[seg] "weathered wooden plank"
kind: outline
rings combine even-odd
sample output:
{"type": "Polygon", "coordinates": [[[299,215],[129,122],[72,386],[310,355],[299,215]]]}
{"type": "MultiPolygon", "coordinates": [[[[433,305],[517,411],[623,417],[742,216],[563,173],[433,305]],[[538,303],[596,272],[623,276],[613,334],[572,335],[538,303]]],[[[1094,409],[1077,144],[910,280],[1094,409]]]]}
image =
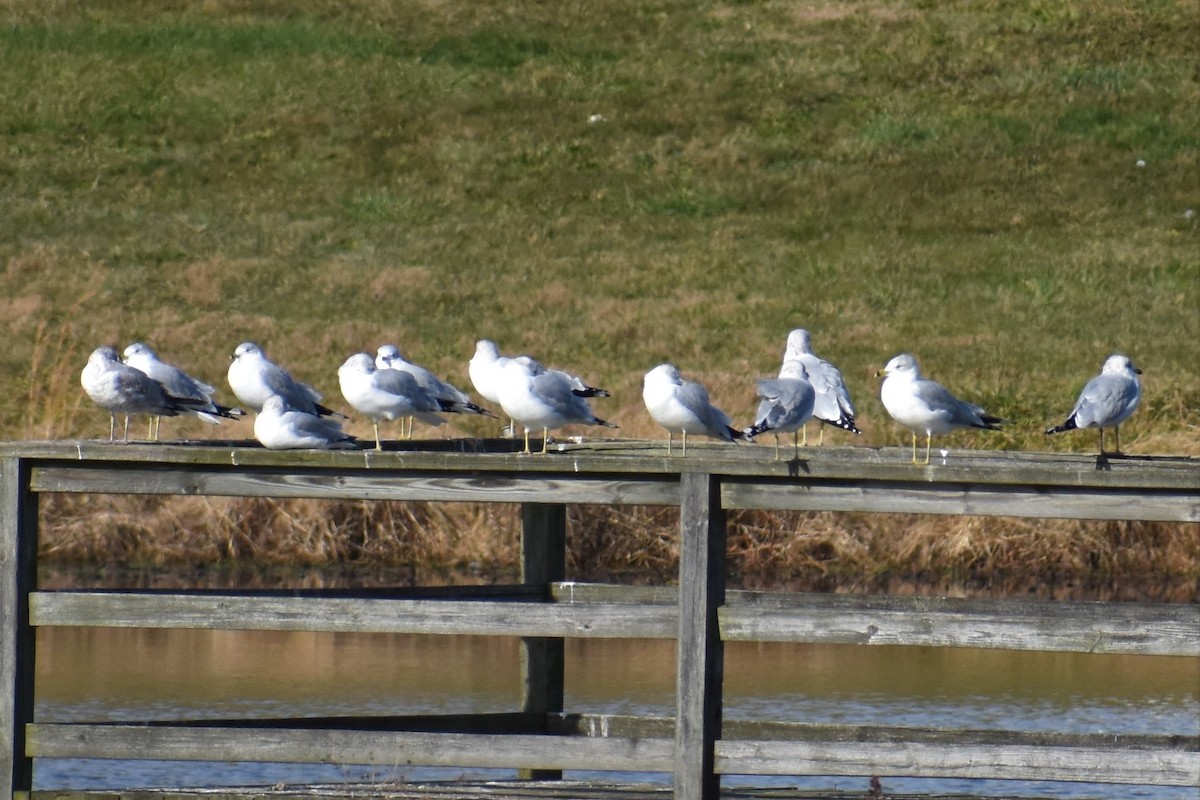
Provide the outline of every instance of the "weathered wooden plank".
{"type": "MultiPolygon", "coordinates": [[[[1114,603],[842,595],[729,591],[719,613],[722,638],[726,641],[774,641],[804,643],[871,644],[966,647],[996,649],[1187,656],[1200,656],[1200,607],[1189,604],[1114,603]]],[[[678,591],[672,587],[639,587],[565,582],[554,586],[553,597],[558,603],[620,603],[670,605],[676,601],[678,591]]]]}
{"type": "Polygon", "coordinates": [[[1155,456],[1101,457],[1091,454],[962,450],[951,453],[944,462],[925,466],[911,465],[908,448],[827,447],[806,449],[799,460],[775,461],[768,448],[698,443],[686,457],[666,457],[661,441],[605,440],[556,444],[548,456],[526,456],[514,453],[509,440],[439,440],[393,443],[387,451],[268,451],[248,441],[116,445],[96,440],[82,441],[0,443],[0,453],[32,459],[40,466],[51,466],[53,462],[89,466],[150,463],[205,468],[233,467],[273,469],[286,472],[327,469],[342,473],[378,470],[446,472],[507,472],[534,475],[547,472],[672,477],[686,471],[792,480],[798,482],[845,480],[1113,487],[1200,491],[1200,458],[1155,456]]]}
{"type": "Polygon", "coordinates": [[[1031,780],[1181,786],[1196,786],[1200,775],[1200,752],[1126,750],[1111,748],[957,745],[913,743],[797,742],[720,740],[716,747],[716,768],[721,774],[784,775],[837,775],[971,779],[1031,780]]]}
{"type": "Polygon", "coordinates": [[[999,485],[969,483],[865,482],[788,484],[755,482],[741,478],[726,480],[722,501],[727,508],[941,514],[1080,519],[1200,522],[1200,492],[1184,490],[1170,491],[1139,489],[999,485]]]}
{"type": "Polygon", "coordinates": [[[681,480],[679,583],[674,784],[676,800],[718,800],[721,782],[714,769],[714,742],[720,734],[723,702],[724,649],[718,630],[718,610],[725,601],[726,533],[725,515],[720,503],[720,484],[712,475],[688,473],[681,480]]]}
{"type": "Polygon", "coordinates": [[[1089,618],[1002,616],[996,613],[957,613],[945,610],[932,612],[825,609],[786,610],[731,606],[720,609],[721,635],[726,641],[773,641],[814,643],[922,646],[1151,655],[1200,656],[1200,609],[1180,604],[1175,619],[1148,626],[1136,618],[1101,620],[1089,618]]]}
{"type": "Polygon", "coordinates": [[[305,630],[310,631],[620,638],[673,638],[676,634],[676,611],[669,607],[641,607],[622,604],[573,606],[549,603],[331,598],[247,597],[99,592],[36,592],[31,595],[31,619],[34,626],[79,626],[253,630],[305,630]]]}
{"type": "Polygon", "coordinates": [[[16,458],[0,459],[0,798],[9,798],[15,792],[28,792],[32,783],[32,762],[24,753],[25,725],[33,719],[36,633],[30,625],[28,598],[36,583],[36,561],[38,530],[38,497],[29,491],[29,473],[25,465],[16,458]]]}
{"type": "Polygon", "coordinates": [[[410,765],[484,768],[575,769],[641,772],[665,772],[672,768],[673,742],[669,739],[586,738],[545,735],[503,735],[222,727],[156,726],[150,727],[133,724],[34,724],[27,725],[26,752],[36,758],[156,759],[405,766],[410,765]]]}
{"type": "Polygon", "coordinates": [[[528,502],[667,505],[677,503],[677,488],[673,481],[578,476],[566,474],[540,476],[486,472],[474,474],[449,474],[387,470],[278,472],[224,467],[207,469],[183,468],[172,469],[150,463],[143,466],[118,469],[104,467],[48,466],[34,469],[35,491],[125,494],[231,496],[257,496],[294,498],[469,502],[528,502]]]}

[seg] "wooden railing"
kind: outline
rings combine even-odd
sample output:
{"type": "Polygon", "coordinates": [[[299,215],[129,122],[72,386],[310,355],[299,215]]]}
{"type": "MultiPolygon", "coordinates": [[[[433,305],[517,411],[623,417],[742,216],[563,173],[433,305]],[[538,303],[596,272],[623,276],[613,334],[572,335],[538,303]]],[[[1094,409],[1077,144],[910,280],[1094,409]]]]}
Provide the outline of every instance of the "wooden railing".
{"type": "Polygon", "coordinates": [[[429,442],[414,450],[274,453],[240,443],[193,445],[116,445],[94,442],[0,444],[0,798],[30,790],[33,758],[184,759],[520,768],[526,777],[553,778],[566,769],[673,773],[675,797],[696,800],[718,797],[721,774],[876,775],[1050,780],[1193,786],[1200,782],[1200,737],[929,730],[722,721],[723,643],[737,640],[972,647],[1200,657],[1200,606],[992,601],[726,592],[726,510],[746,508],[857,511],[1199,522],[1200,460],[1183,458],[1101,458],[1079,455],[958,452],[927,467],[910,464],[907,449],[811,448],[798,460],[774,461],[768,448],[693,445],[687,457],[668,457],[660,443],[630,442],[559,446],[548,455],[518,456],[502,442],[429,442]],[[389,595],[348,593],[37,591],[39,495],[46,492],[290,497],[522,503],[523,583],[489,590],[397,590],[389,595]],[[523,708],[508,715],[70,724],[39,723],[33,709],[35,630],[46,625],[504,635],[522,637],[523,708]],[[566,504],[668,505],[680,508],[679,588],[642,588],[578,584],[565,581],[566,504]],[[567,636],[677,639],[676,714],[671,720],[570,714],[563,706],[563,640],[567,636]]]}

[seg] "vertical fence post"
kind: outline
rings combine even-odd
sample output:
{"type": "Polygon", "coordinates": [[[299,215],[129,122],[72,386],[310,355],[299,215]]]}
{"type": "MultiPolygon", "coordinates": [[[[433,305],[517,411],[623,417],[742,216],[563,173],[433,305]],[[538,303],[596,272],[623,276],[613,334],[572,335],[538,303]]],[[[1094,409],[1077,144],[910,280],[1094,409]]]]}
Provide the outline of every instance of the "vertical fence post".
{"type": "Polygon", "coordinates": [[[719,775],[714,772],[715,743],[721,731],[724,651],[718,628],[718,610],[725,600],[726,532],[725,515],[721,505],[719,480],[710,474],[685,472],[681,475],[680,504],[679,631],[677,645],[677,698],[675,744],[674,796],[677,800],[718,800],[720,787],[719,775]]]}
{"type": "Polygon", "coordinates": [[[27,794],[32,787],[32,760],[25,756],[25,726],[33,720],[34,684],[34,631],[29,624],[29,592],[35,588],[38,509],[38,495],[30,491],[28,465],[17,457],[0,460],[0,799],[27,794]]]}
{"type": "MultiPolygon", "coordinates": [[[[566,542],[566,507],[561,504],[523,503],[522,508],[522,584],[544,590],[546,599],[550,599],[550,583],[565,580],[566,542]]],[[[564,711],[564,642],[562,638],[546,637],[523,637],[521,644],[522,712],[543,715],[564,711]]],[[[563,777],[560,770],[520,769],[517,777],[528,780],[555,780],[563,777]]]]}

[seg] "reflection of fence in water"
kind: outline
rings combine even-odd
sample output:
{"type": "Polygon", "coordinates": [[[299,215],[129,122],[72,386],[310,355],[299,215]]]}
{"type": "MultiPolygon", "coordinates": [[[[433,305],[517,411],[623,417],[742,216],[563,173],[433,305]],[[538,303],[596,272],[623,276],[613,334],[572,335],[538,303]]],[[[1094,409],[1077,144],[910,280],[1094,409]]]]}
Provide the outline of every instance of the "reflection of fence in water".
{"type": "Polygon", "coordinates": [[[1111,459],[1053,454],[957,453],[947,464],[913,467],[902,452],[830,448],[785,462],[767,461],[750,449],[694,447],[687,458],[665,458],[660,446],[634,443],[569,446],[542,458],[499,452],[450,452],[444,442],[422,451],[270,453],[261,449],[60,443],[12,445],[3,454],[3,527],[0,584],[4,656],[0,668],[3,720],[0,789],[29,789],[33,758],[156,758],[522,768],[529,777],[552,778],[564,769],[673,773],[678,798],[716,797],[720,774],[872,775],[1081,781],[1191,786],[1200,774],[1200,737],[961,731],[721,721],[725,641],[790,641],[1200,656],[1200,619],[1194,606],[950,600],[725,592],[725,509],[753,508],[1180,521],[1200,521],[1200,464],[1192,459],[1111,459]],[[51,491],[123,494],[182,494],[522,503],[523,584],[513,587],[350,592],[35,592],[38,493],[51,491]],[[54,625],[522,636],[523,709],[516,713],[290,720],[228,720],[189,724],[42,724],[32,718],[33,631],[54,625]],[[677,505],[681,509],[679,589],[584,585],[564,580],[567,503],[677,505]],[[661,719],[572,714],[563,709],[563,637],[676,639],[676,717],[661,719]]]}

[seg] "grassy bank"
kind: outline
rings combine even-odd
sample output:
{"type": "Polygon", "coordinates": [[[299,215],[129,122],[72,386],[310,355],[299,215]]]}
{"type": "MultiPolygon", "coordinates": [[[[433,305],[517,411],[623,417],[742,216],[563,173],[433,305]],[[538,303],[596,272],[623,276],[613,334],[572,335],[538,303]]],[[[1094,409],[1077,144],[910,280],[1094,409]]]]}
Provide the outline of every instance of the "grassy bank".
{"type": "MultiPolygon", "coordinates": [[[[93,346],[141,339],[223,390],[228,356],[241,340],[256,340],[340,406],[335,371],[348,354],[389,342],[462,386],[477,337],[578,370],[615,393],[601,408],[629,437],[658,435],[640,403],[640,375],[665,359],[702,381],[739,423],[754,412],[753,378],[776,369],[788,329],[809,327],[817,350],[846,373],[868,445],[906,442],[879,405],[873,372],[900,350],[916,353],[931,376],[1016,423],[1001,434],[955,434],[948,446],[1090,450],[1093,436],[1043,437],[1110,351],[1127,352],[1145,372],[1144,405],[1122,431],[1125,448],[1140,454],[1200,454],[1200,87],[1193,58],[1200,22],[1196,2],[1122,3],[607,3],[605,15],[572,3],[14,2],[0,8],[0,320],[8,345],[0,355],[0,430],[6,438],[101,436],[107,419],[81,396],[77,375],[93,346]]],[[[766,573],[845,574],[844,586],[895,569],[910,527],[926,532],[929,564],[1051,558],[1005,543],[1016,527],[975,521],[822,519],[840,543],[825,560],[802,554],[809,521],[748,522],[746,552],[766,573]]],[[[233,541],[292,520],[278,542],[212,557],[263,558],[319,529],[349,543],[355,526],[323,508],[263,505],[216,524],[233,541]]],[[[99,541],[77,550],[66,519],[45,531],[49,552],[126,559],[118,507],[99,541]]],[[[1167,573],[1200,582],[1196,547],[1167,547],[1157,533],[1110,536],[1145,540],[1163,556],[1139,583],[1167,573]]],[[[1071,564],[1112,526],[1044,526],[1027,536],[1054,540],[1071,564]]],[[[634,557],[642,521],[602,519],[594,524],[634,557]]],[[[173,540],[186,517],[153,511],[147,538],[173,540]]],[[[167,423],[165,435],[210,436],[201,423],[167,423]]],[[[447,565],[505,558],[487,550],[443,558],[447,565]]],[[[487,510],[464,510],[451,527],[470,530],[487,510]]],[[[452,435],[479,433],[484,422],[455,423],[452,435]]],[[[277,557],[307,560],[307,543],[277,557]]],[[[354,549],[345,543],[326,551],[335,561],[354,549]]],[[[1186,546],[1195,527],[1171,534],[1186,546]]]]}

